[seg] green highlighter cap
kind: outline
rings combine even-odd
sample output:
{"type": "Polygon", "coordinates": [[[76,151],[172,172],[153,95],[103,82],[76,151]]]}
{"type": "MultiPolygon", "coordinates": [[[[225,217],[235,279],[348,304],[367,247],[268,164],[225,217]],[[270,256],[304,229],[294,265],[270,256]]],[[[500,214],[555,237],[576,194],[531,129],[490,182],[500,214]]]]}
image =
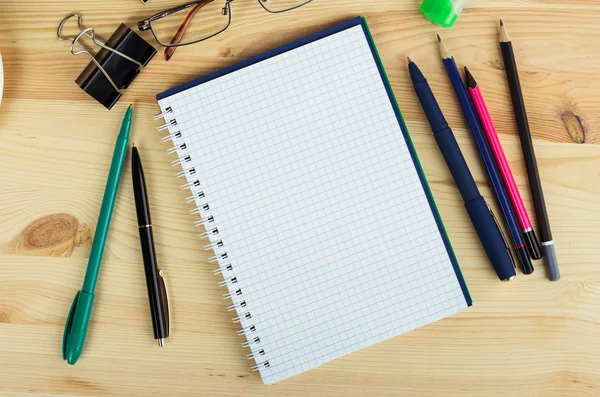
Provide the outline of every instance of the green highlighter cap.
{"type": "Polygon", "coordinates": [[[452,27],[463,9],[465,0],[423,0],[420,10],[426,17],[434,23],[446,27],[452,27]]]}

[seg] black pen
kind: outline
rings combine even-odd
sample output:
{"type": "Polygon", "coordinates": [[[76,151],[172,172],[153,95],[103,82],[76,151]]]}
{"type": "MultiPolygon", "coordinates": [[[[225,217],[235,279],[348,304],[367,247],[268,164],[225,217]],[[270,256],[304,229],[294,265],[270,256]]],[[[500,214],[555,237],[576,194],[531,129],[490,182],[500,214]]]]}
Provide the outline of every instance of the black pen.
{"type": "Polygon", "coordinates": [[[169,337],[170,331],[170,326],[169,305],[165,281],[157,265],[148,198],[144,175],[140,157],[137,148],[133,145],[132,152],[132,177],[134,194],[144,266],[150,308],[154,334],[154,338],[158,340],[159,346],[163,346],[165,338],[169,337]]]}

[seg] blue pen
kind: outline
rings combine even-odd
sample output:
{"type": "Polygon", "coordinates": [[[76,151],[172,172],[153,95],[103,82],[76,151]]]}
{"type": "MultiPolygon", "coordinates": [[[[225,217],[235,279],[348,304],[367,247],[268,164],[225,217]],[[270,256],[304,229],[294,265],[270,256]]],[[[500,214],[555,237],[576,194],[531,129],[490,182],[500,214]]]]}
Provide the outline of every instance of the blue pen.
{"type": "Polygon", "coordinates": [[[416,65],[408,58],[408,66],[413,85],[416,93],[427,118],[437,143],[465,203],[465,207],[486,253],[500,280],[509,281],[516,275],[514,266],[507,246],[501,234],[500,229],[488,205],[480,194],[456,140],[442,113],[427,81],[416,65]]]}
{"type": "Polygon", "coordinates": [[[531,274],[534,270],[513,211],[506,192],[485,137],[476,112],[472,104],[465,86],[461,77],[454,59],[442,41],[439,35],[437,35],[441,55],[447,74],[471,131],[475,141],[497,199],[500,206],[516,252],[524,274],[531,274]]]}

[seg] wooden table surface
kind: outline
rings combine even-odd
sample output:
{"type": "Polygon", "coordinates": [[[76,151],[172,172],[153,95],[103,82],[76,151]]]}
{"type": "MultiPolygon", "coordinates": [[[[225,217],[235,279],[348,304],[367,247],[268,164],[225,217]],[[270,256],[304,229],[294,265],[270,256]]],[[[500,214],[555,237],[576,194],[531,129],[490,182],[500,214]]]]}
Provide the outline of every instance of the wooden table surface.
{"type": "Polygon", "coordinates": [[[600,396],[600,145],[600,29],[600,6],[597,0],[472,0],[454,28],[446,30],[433,26],[418,13],[419,0],[316,0],[310,5],[285,15],[269,15],[252,0],[233,1],[233,21],[229,31],[207,42],[180,49],[169,63],[157,55],[110,112],[84,94],[73,81],[89,60],[69,54],[69,44],[56,40],[56,24],[69,12],[82,12],[85,26],[94,27],[100,37],[108,37],[122,21],[134,28],[137,21],[181,1],[153,0],[147,7],[135,0],[90,1],[76,0],[28,1],[4,0],[0,6],[0,46],[5,68],[5,89],[0,115],[0,395],[21,396],[489,396],[600,396]],[[474,300],[474,306],[457,315],[357,352],[274,386],[263,386],[258,373],[251,371],[215,277],[203,249],[175,172],[150,116],[158,112],[154,94],[358,14],[366,16],[474,300]],[[468,65],[478,78],[529,210],[529,192],[498,45],[497,18],[503,17],[514,43],[562,275],[562,281],[550,284],[540,261],[533,276],[518,275],[511,283],[498,282],[475,236],[454,183],[440,155],[409,82],[405,58],[408,54],[421,66],[451,124],[484,196],[492,201],[489,186],[438,55],[434,33],[439,31],[460,65],[468,65]],[[152,205],[159,262],[167,275],[172,299],[173,332],[165,348],[158,348],[152,336],[128,164],[125,169],[103,262],[92,321],[83,356],[75,367],[62,362],[60,350],[65,316],[84,275],[114,142],[125,108],[131,102],[135,108],[132,140],[142,148],[152,205]]]}

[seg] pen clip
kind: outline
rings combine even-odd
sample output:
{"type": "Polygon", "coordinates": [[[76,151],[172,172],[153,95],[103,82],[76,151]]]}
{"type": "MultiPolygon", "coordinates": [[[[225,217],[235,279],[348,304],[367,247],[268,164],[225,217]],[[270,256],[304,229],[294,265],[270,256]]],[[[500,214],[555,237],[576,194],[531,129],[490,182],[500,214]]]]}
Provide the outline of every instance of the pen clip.
{"type": "Polygon", "coordinates": [[[162,304],[163,310],[163,316],[165,320],[166,324],[166,329],[167,335],[165,336],[169,337],[171,331],[170,310],[168,292],[162,270],[159,270],[158,275],[159,283],[159,287],[161,291],[162,304]]]}
{"type": "Polygon", "coordinates": [[[510,247],[510,243],[508,242],[507,238],[500,225],[494,213],[489,205],[488,204],[488,208],[493,219],[500,233],[502,239],[504,243],[506,249],[508,253],[514,268],[516,269],[516,262],[512,252],[509,247],[510,247]]]}

